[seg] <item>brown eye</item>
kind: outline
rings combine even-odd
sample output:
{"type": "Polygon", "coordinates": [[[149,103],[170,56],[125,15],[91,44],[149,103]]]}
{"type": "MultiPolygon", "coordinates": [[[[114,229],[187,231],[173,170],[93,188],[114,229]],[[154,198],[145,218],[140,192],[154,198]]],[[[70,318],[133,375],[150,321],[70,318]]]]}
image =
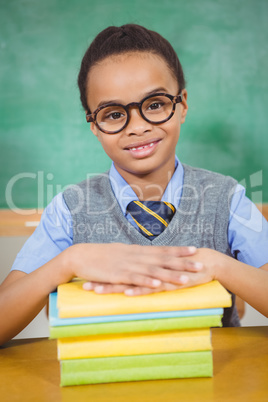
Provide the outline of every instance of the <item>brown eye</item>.
{"type": "Polygon", "coordinates": [[[159,109],[164,105],[159,102],[155,102],[151,104],[148,108],[148,109],[155,110],[159,109]]]}
{"type": "Polygon", "coordinates": [[[123,117],[123,114],[118,112],[115,112],[111,113],[105,116],[106,119],[110,119],[115,120],[120,118],[123,117]]]}

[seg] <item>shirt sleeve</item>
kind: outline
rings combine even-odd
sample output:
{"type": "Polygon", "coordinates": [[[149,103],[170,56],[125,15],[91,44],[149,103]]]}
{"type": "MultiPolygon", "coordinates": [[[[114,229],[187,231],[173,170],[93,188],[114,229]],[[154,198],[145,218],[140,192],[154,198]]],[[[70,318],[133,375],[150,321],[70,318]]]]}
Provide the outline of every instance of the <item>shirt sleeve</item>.
{"type": "Polygon", "coordinates": [[[260,267],[268,262],[268,223],[263,216],[254,203],[245,196],[245,188],[239,184],[238,184],[232,199],[228,231],[228,240],[231,251],[234,257],[240,261],[255,267],[260,267]]]}
{"type": "Polygon", "coordinates": [[[39,225],[31,236],[26,242],[17,256],[11,269],[12,270],[19,270],[28,273],[32,272],[52,259],[73,244],[72,218],[69,210],[63,198],[62,193],[59,193],[45,209],[42,215],[39,225]]]}

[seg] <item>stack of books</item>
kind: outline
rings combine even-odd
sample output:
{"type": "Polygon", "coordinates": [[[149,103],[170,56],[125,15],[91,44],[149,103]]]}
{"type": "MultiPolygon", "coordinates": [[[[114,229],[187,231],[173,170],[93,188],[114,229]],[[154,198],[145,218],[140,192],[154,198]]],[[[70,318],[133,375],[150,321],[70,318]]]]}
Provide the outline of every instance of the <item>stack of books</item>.
{"type": "Polygon", "coordinates": [[[120,294],[98,295],[91,291],[85,291],[82,287],[83,281],[77,280],[58,287],[58,291],[50,294],[50,309],[49,313],[50,331],[50,338],[57,338],[58,359],[60,362],[61,386],[128,381],[198,377],[211,377],[213,373],[211,334],[210,327],[220,327],[224,308],[231,305],[231,295],[216,281],[194,287],[142,296],[130,297],[120,294]]]}

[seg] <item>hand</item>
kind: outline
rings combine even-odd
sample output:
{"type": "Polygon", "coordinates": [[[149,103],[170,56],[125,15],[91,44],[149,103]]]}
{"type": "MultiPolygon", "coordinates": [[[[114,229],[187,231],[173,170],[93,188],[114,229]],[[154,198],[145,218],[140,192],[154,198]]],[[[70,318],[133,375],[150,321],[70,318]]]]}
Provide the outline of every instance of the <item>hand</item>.
{"type": "MultiPolygon", "coordinates": [[[[184,273],[188,278],[187,286],[194,286],[199,284],[206,283],[213,280],[218,280],[222,283],[222,276],[221,274],[225,267],[232,265],[237,262],[235,259],[222,253],[212,249],[204,248],[200,248],[190,259],[192,262],[197,261],[203,263],[203,268],[194,273],[192,272],[184,273]]],[[[182,260],[185,258],[183,256],[182,260]]]]}
{"type": "MultiPolygon", "coordinates": [[[[230,258],[227,256],[214,250],[204,248],[202,249],[198,249],[196,253],[190,257],[191,262],[194,260],[203,262],[203,266],[199,265],[194,268],[182,270],[180,277],[180,284],[175,285],[174,283],[161,282],[161,285],[156,288],[151,288],[139,286],[132,286],[117,284],[111,284],[100,282],[88,282],[83,285],[85,290],[92,290],[99,294],[118,293],[124,293],[129,296],[135,296],[148,294],[162,291],[175,290],[179,288],[183,288],[197,285],[208,282],[215,279],[215,267],[222,263],[226,264],[230,258]]],[[[187,257],[181,257],[181,260],[185,260],[187,257]]],[[[188,262],[189,257],[187,259],[188,262]]]]}
{"type": "Polygon", "coordinates": [[[195,248],[185,247],[155,247],[149,246],[129,245],[118,243],[112,243],[110,244],[78,244],[70,247],[66,250],[67,260],[66,269],[71,277],[79,277],[94,282],[98,282],[111,284],[136,286],[148,288],[159,288],[164,283],[171,283],[179,286],[185,282],[185,277],[182,273],[188,271],[195,271],[201,267],[200,263],[188,261],[190,256],[191,258],[197,250],[195,248]]]}
{"type": "MultiPolygon", "coordinates": [[[[84,290],[91,290],[98,294],[124,293],[128,296],[137,296],[155,293],[163,291],[174,290],[184,287],[183,284],[179,286],[169,283],[162,283],[158,288],[152,288],[137,286],[124,285],[110,284],[98,282],[85,282],[83,285],[84,290]]],[[[183,283],[183,277],[182,280],[183,283]]]]}

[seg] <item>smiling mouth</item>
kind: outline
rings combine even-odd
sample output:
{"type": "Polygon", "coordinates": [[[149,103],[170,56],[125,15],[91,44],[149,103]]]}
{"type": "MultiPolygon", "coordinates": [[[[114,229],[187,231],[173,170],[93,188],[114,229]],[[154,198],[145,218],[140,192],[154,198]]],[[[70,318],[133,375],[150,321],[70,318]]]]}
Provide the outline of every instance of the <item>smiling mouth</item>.
{"type": "Polygon", "coordinates": [[[136,147],[129,148],[129,149],[134,151],[136,150],[140,150],[148,148],[153,146],[154,144],[153,142],[149,144],[144,146],[136,147]]]}
{"type": "Polygon", "coordinates": [[[132,151],[136,151],[143,150],[149,148],[151,148],[161,140],[154,140],[151,142],[143,145],[135,146],[130,146],[126,148],[127,150],[132,151]]]}

